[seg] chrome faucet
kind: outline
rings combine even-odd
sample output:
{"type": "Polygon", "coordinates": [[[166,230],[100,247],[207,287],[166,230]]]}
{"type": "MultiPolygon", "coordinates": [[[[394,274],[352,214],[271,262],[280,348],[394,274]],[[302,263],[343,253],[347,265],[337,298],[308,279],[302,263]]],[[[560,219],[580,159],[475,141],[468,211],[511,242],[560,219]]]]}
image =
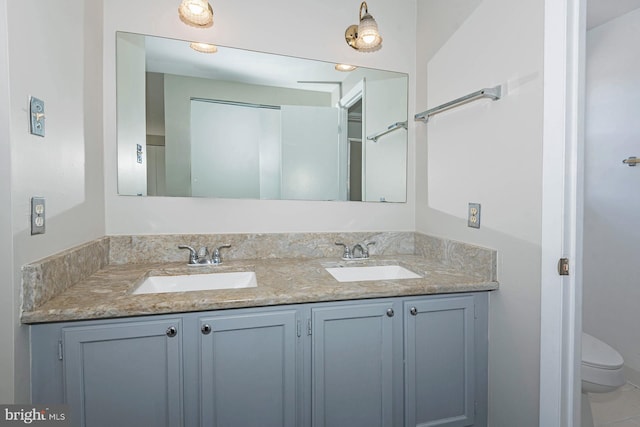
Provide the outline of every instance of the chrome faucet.
{"type": "Polygon", "coordinates": [[[351,251],[352,253],[352,257],[355,259],[364,258],[368,258],[368,254],[365,248],[361,243],[356,243],[353,247],[351,251]],[[361,257],[356,256],[358,249],[361,257]]]}
{"type": "Polygon", "coordinates": [[[370,255],[368,247],[371,245],[375,245],[375,242],[368,242],[358,243],[354,245],[351,249],[345,244],[340,242],[335,242],[336,245],[340,245],[344,247],[344,250],[342,256],[342,260],[357,260],[368,259],[370,255]],[[359,256],[356,255],[359,251],[359,256]]]}
{"type": "Polygon", "coordinates": [[[185,249],[189,250],[189,258],[188,265],[218,265],[222,263],[222,258],[220,254],[220,249],[225,248],[231,247],[231,245],[227,244],[215,248],[211,255],[211,258],[209,258],[209,250],[205,247],[201,247],[197,252],[193,247],[186,245],[179,245],[178,248],[181,249],[185,249]]]}
{"type": "Polygon", "coordinates": [[[201,247],[198,251],[197,255],[197,259],[202,263],[206,263],[207,260],[209,256],[209,250],[205,247],[201,247]]]}

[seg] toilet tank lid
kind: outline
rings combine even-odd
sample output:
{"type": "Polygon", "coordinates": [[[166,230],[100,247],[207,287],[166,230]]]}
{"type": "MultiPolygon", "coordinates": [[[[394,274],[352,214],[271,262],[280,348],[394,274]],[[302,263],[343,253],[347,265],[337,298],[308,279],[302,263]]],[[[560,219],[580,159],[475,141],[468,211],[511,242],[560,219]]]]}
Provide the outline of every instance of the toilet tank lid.
{"type": "Polygon", "coordinates": [[[584,333],[582,335],[582,364],[602,369],[618,369],[623,366],[624,362],[623,358],[617,351],[607,344],[588,334],[584,333]]]}

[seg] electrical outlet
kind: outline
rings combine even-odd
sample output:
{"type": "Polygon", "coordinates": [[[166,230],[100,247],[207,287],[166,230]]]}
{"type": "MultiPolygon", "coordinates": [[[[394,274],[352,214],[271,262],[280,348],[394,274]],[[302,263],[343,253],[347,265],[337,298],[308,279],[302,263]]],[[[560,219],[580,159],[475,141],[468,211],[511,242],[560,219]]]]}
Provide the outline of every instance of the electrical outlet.
{"type": "Polygon", "coordinates": [[[468,227],[475,228],[480,228],[480,221],[481,205],[478,203],[469,203],[468,208],[468,227]]]}
{"type": "Polygon", "coordinates": [[[41,234],[45,234],[45,201],[44,197],[31,197],[31,235],[41,234]]]}

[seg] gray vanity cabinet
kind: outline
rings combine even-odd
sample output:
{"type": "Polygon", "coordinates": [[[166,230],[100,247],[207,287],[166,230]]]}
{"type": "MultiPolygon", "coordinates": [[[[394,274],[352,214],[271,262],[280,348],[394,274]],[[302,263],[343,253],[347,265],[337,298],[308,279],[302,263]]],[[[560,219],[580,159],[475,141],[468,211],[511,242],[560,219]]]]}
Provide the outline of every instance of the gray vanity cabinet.
{"type": "Polygon", "coordinates": [[[143,317],[32,325],[31,336],[32,377],[31,381],[32,403],[69,403],[73,427],[239,427],[487,427],[487,292],[363,300],[213,311],[143,317]]]}
{"type": "Polygon", "coordinates": [[[486,356],[487,350],[486,327],[486,294],[438,297],[404,301],[405,403],[405,427],[461,427],[486,425],[486,356]],[[476,406],[484,406],[478,415],[476,406]]]}
{"type": "Polygon", "coordinates": [[[243,311],[203,317],[199,318],[200,332],[200,426],[215,427],[296,427],[299,402],[298,383],[301,366],[301,349],[297,309],[264,312],[243,311]]]}
{"type": "Polygon", "coordinates": [[[397,301],[390,300],[378,302],[363,302],[317,308],[312,308],[312,423],[313,427],[390,427],[397,425],[394,421],[394,375],[395,364],[402,362],[394,348],[401,323],[401,304],[397,301]]]}
{"type": "Polygon", "coordinates": [[[176,427],[182,426],[182,333],[181,318],[140,321],[122,323],[64,327],[61,331],[63,354],[63,373],[66,401],[69,405],[74,426],[99,427],[137,427],[145,425],[176,427]]]}

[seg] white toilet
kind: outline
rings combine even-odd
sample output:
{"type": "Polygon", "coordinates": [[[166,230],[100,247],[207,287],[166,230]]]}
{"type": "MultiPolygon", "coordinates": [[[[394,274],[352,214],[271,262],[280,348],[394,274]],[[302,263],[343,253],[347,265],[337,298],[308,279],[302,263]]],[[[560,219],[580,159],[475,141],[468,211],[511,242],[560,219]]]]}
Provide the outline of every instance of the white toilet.
{"type": "Polygon", "coordinates": [[[589,401],[587,393],[604,393],[613,391],[625,384],[625,379],[623,371],[624,360],[618,352],[607,344],[590,335],[582,332],[582,361],[581,365],[582,403],[582,427],[593,427],[594,425],[589,401]]]}

